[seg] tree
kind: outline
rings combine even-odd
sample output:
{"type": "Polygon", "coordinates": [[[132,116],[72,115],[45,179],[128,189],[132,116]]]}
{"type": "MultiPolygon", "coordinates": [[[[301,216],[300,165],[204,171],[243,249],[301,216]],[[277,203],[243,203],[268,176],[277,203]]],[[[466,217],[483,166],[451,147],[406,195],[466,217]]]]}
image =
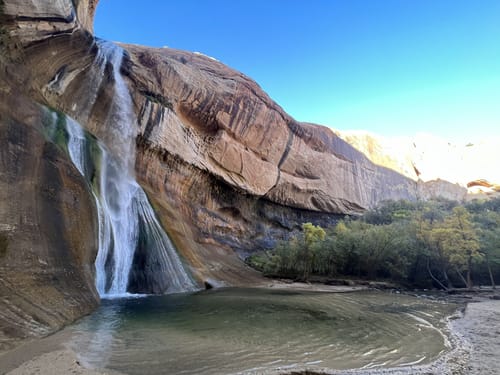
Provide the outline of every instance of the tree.
{"type": "Polygon", "coordinates": [[[336,227],[333,234],[335,239],[334,244],[336,254],[341,259],[343,267],[343,273],[347,275],[366,276],[370,278],[381,277],[390,277],[396,279],[402,279],[406,273],[406,260],[401,251],[403,240],[401,234],[402,225],[395,223],[383,225],[374,225],[358,220],[356,221],[339,222],[336,227]]]}
{"type": "Polygon", "coordinates": [[[480,237],[480,252],[484,257],[489,278],[493,289],[495,289],[496,285],[494,275],[492,271],[492,265],[500,266],[500,213],[489,211],[484,212],[478,211],[478,215],[476,215],[475,220],[476,223],[481,226],[480,237]]]}
{"type": "Polygon", "coordinates": [[[320,226],[315,226],[311,223],[304,223],[302,226],[303,233],[304,243],[299,254],[302,265],[302,269],[303,273],[302,276],[305,281],[309,278],[310,275],[316,260],[317,255],[320,250],[320,242],[325,239],[326,233],[320,226]]]}
{"type": "Polygon", "coordinates": [[[453,288],[453,286],[448,274],[451,262],[447,254],[444,249],[444,245],[447,234],[440,222],[431,223],[425,224],[423,230],[423,241],[426,245],[429,256],[427,262],[427,268],[430,276],[441,285],[445,289],[453,288]],[[441,274],[444,280],[445,286],[432,274],[430,262],[435,260],[437,268],[440,268],[441,274]]]}
{"type": "Polygon", "coordinates": [[[391,271],[394,271],[391,266],[391,260],[395,258],[394,255],[397,251],[397,246],[399,238],[391,225],[366,225],[362,230],[362,241],[358,244],[363,268],[366,275],[370,278],[374,278],[378,276],[384,276],[389,275],[391,271]]]}
{"type": "Polygon", "coordinates": [[[414,203],[405,201],[388,202],[360,217],[346,217],[326,232],[321,227],[308,223],[302,224],[302,231],[277,244],[276,248],[249,257],[248,262],[268,275],[307,280],[313,275],[334,276],[340,275],[373,278],[387,278],[410,285],[429,287],[431,282],[445,289],[451,288],[461,280],[468,288],[472,288],[472,274],[477,282],[490,281],[495,287],[495,278],[500,277],[500,200],[488,200],[469,203],[465,208],[454,201],[440,200],[414,203]]]}
{"type": "Polygon", "coordinates": [[[483,234],[481,241],[481,254],[484,256],[488,273],[490,280],[492,288],[495,289],[496,287],[495,279],[492,270],[492,264],[500,265],[500,227],[495,230],[488,231],[483,234]]]}
{"type": "Polygon", "coordinates": [[[306,246],[311,246],[315,243],[319,241],[321,241],[325,239],[326,233],[323,228],[322,229],[319,225],[315,226],[311,223],[303,223],[302,228],[304,235],[306,246]]]}
{"type": "Polygon", "coordinates": [[[412,213],[418,208],[419,204],[405,200],[400,200],[396,201],[384,201],[378,206],[368,211],[363,215],[362,220],[370,224],[383,225],[390,224],[396,221],[408,220],[412,218],[412,213]]]}
{"type": "Polygon", "coordinates": [[[295,236],[287,241],[280,241],[275,248],[274,254],[271,258],[272,262],[268,267],[268,273],[288,277],[296,277],[300,269],[299,258],[299,253],[304,241],[299,236],[295,236]]]}
{"type": "Polygon", "coordinates": [[[348,219],[337,222],[339,223],[333,228],[332,235],[334,241],[333,243],[334,251],[341,260],[341,264],[339,266],[340,273],[347,275],[351,275],[360,276],[359,246],[356,245],[360,242],[358,233],[354,232],[350,228],[352,222],[348,219]]]}
{"type": "Polygon", "coordinates": [[[474,226],[472,222],[470,213],[462,206],[453,207],[451,214],[446,217],[440,230],[443,235],[443,248],[451,263],[468,288],[472,288],[472,266],[474,261],[481,261],[483,257],[480,252],[480,244],[477,230],[474,226]],[[464,270],[466,273],[466,278],[464,279],[462,273],[464,270]]]}

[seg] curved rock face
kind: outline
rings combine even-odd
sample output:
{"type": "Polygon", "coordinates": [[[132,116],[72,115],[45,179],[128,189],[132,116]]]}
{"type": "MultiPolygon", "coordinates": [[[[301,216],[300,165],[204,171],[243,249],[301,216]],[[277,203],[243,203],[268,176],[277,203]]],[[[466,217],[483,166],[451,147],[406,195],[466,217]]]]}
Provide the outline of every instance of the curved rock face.
{"type": "Polygon", "coordinates": [[[375,164],[327,128],[322,126],[297,122],[289,116],[261,90],[254,81],[207,56],[164,48],[156,49],[124,44],[130,58],[124,69],[131,80],[135,91],[139,115],[139,136],[142,147],[176,155],[185,162],[216,177],[236,189],[283,206],[332,214],[347,214],[358,213],[386,199],[416,199],[420,194],[429,195],[421,185],[392,170],[375,164]]]}
{"type": "Polygon", "coordinates": [[[21,63],[22,50],[20,34],[29,42],[51,37],[50,23],[67,25],[58,18],[73,11],[71,2],[48,2],[20,1],[12,2],[2,1],[0,9],[1,28],[0,89],[0,352],[10,348],[23,339],[45,335],[90,312],[97,306],[99,298],[94,287],[94,261],[97,249],[97,224],[95,207],[87,185],[61,148],[46,139],[44,126],[55,120],[54,112],[34,101],[25,86],[24,69],[21,63]],[[14,17],[6,13],[25,14],[23,23],[16,30],[7,27],[14,17]],[[44,16],[53,21],[38,23],[26,20],[44,16]]]}
{"type": "MultiPolygon", "coordinates": [[[[359,213],[385,199],[416,199],[434,194],[420,184],[394,171],[377,165],[325,127],[295,121],[264,93],[254,81],[207,56],[164,48],[156,49],[124,44],[126,55],[120,71],[127,79],[137,116],[137,143],[136,170],[137,178],[149,195],[166,230],[199,279],[215,284],[247,284],[260,279],[239,260],[253,251],[271,247],[276,240],[285,237],[308,221],[325,226],[334,223],[340,215],[359,213]]],[[[38,0],[3,0],[0,15],[2,22],[1,42],[2,48],[1,68],[10,83],[15,83],[30,100],[55,108],[74,118],[104,142],[111,142],[105,124],[108,116],[114,82],[111,66],[102,57],[98,41],[92,34],[92,18],[97,0],[60,0],[49,2],[38,0]]],[[[85,254],[85,265],[94,248],[95,228],[87,227],[89,243],[76,254],[85,254]]],[[[49,164],[62,174],[75,172],[62,156],[60,162],[49,164]]],[[[88,193],[82,190],[80,204],[85,205],[90,216],[88,193]]],[[[60,218],[65,222],[73,219],[69,215],[60,218]]],[[[15,214],[15,206],[6,210],[15,214]]],[[[9,108],[3,108],[10,115],[9,108]]]]}
{"type": "Polygon", "coordinates": [[[42,124],[53,119],[50,112],[27,99],[0,80],[0,329],[0,351],[7,349],[18,339],[47,334],[91,311],[97,304],[98,298],[93,285],[93,261],[97,250],[95,210],[92,199],[84,181],[60,148],[44,138],[42,124]]]}
{"type": "MultiPolygon", "coordinates": [[[[207,262],[211,256],[204,253],[208,245],[226,245],[244,255],[256,249],[266,248],[308,220],[323,225],[333,224],[339,215],[359,213],[385,199],[413,199],[444,195],[461,199],[466,191],[445,182],[432,186],[414,181],[390,169],[377,166],[326,127],[295,122],[249,78],[206,56],[166,48],[154,49],[131,45],[123,45],[129,55],[123,71],[131,80],[138,113],[139,124],[137,174],[158,202],[169,202],[174,212],[182,212],[183,221],[193,230],[187,235],[180,235],[179,245],[184,237],[194,238],[203,250],[195,250],[195,254],[203,253],[202,262],[207,262]]],[[[194,249],[192,242],[187,248],[194,249]]]]}

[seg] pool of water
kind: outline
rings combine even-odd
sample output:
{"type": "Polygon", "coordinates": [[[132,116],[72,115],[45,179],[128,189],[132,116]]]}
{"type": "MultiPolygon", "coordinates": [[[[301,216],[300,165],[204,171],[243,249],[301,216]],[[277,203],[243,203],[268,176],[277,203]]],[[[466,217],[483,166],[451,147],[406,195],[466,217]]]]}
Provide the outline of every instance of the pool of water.
{"type": "Polygon", "coordinates": [[[298,292],[266,289],[244,289],[230,288],[195,293],[139,298],[104,300],[97,311],[71,328],[71,340],[66,344],[76,351],[82,363],[95,368],[109,368],[129,374],[208,374],[263,373],[279,368],[283,369],[299,367],[340,369],[394,367],[431,362],[448,349],[449,344],[443,332],[444,327],[443,318],[453,312],[457,306],[409,296],[379,292],[331,293],[298,292]]]}

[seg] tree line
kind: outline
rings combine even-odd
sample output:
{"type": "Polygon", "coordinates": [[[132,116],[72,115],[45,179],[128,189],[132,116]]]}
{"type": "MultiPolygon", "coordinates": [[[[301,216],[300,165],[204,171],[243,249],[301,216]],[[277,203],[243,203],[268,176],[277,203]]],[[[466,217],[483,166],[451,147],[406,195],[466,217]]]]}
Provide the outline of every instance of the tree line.
{"type": "Polygon", "coordinates": [[[286,240],[279,241],[273,249],[252,255],[246,261],[251,265],[270,277],[281,277],[307,281],[314,277],[333,278],[343,277],[376,280],[380,279],[393,281],[404,285],[422,288],[436,287],[447,290],[458,287],[470,288],[478,284],[495,286],[495,282],[500,276],[500,198],[488,200],[477,200],[464,204],[443,199],[423,202],[388,201],[358,217],[346,217],[330,228],[322,228],[309,223],[303,223],[301,232],[286,240]]]}

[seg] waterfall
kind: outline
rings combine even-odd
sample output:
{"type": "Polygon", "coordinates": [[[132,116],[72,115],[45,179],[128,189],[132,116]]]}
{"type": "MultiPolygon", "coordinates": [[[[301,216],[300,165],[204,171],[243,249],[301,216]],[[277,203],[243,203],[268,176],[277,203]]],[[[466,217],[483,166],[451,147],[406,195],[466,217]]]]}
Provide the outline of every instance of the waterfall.
{"type": "Polygon", "coordinates": [[[99,41],[99,47],[112,67],[115,92],[106,123],[106,135],[101,143],[87,134],[77,122],[67,117],[64,129],[67,133],[67,148],[71,159],[76,167],[92,186],[98,212],[99,234],[98,253],[95,264],[96,274],[96,288],[102,297],[115,297],[124,296],[130,293],[169,293],[196,290],[195,284],[185,270],[170,240],[160,224],[143,190],[135,180],[133,172],[135,160],[135,115],[132,109],[132,101],[126,85],[120,73],[120,67],[122,63],[123,50],[112,43],[99,41]]]}

